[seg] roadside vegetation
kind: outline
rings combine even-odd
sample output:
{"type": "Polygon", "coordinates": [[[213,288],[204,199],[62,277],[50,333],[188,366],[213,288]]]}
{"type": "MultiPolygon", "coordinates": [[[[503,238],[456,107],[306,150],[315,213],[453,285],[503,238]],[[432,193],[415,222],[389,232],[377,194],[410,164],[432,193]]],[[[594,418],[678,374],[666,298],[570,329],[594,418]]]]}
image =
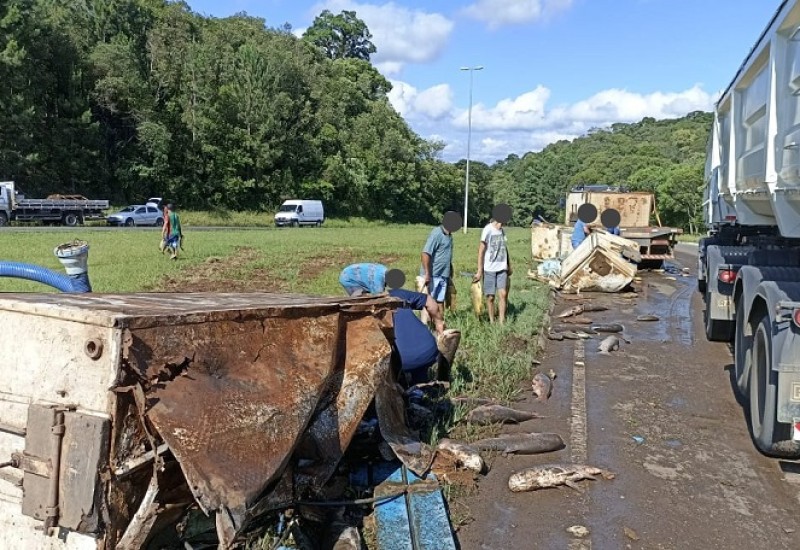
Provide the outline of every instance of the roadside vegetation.
{"type": "MultiPolygon", "coordinates": [[[[0,180],[13,179],[28,197],[44,197],[53,193],[75,193],[120,204],[139,203],[155,195],[175,200],[185,209],[217,212],[208,217],[227,226],[262,225],[261,217],[251,223],[249,214],[225,214],[234,211],[272,212],[287,198],[323,199],[327,215],[404,223],[436,223],[447,209],[462,210],[465,161],[443,161],[444,143],[419,137],[388,100],[392,85],[370,61],[376,51],[369,28],[352,12],[322,13],[300,38],[289,25],[269,27],[264,20],[243,14],[215,19],[193,12],[185,3],[162,0],[119,0],[108,10],[108,0],[57,3],[50,0],[8,0],[0,10],[0,144],[0,180]]],[[[674,120],[643,118],[640,122],[593,129],[585,136],[548,145],[541,151],[510,155],[491,164],[471,163],[470,225],[484,224],[494,203],[509,203],[514,209],[513,224],[526,227],[537,214],[551,221],[560,220],[559,201],[570,187],[580,184],[607,184],[654,192],[662,223],[693,232],[700,222],[705,148],[712,119],[711,113],[695,112],[674,120]]]]}

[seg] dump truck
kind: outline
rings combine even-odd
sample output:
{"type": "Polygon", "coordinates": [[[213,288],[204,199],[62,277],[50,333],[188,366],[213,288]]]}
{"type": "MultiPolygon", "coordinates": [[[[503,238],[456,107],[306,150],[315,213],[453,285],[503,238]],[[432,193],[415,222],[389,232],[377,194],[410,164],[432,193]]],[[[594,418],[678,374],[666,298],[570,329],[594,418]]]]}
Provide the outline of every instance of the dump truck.
{"type": "Polygon", "coordinates": [[[578,210],[581,205],[588,203],[594,205],[598,213],[597,223],[600,224],[600,217],[605,210],[614,209],[620,214],[620,236],[639,243],[642,264],[657,266],[674,257],[674,247],[677,242],[677,236],[682,233],[682,228],[662,227],[655,203],[655,196],[648,192],[631,191],[621,186],[591,185],[581,185],[572,188],[567,195],[566,203],[565,224],[574,224],[578,219],[578,210]],[[651,226],[651,215],[655,215],[658,225],[651,226]]]}
{"type": "Polygon", "coordinates": [[[703,312],[706,336],[709,340],[733,342],[735,388],[749,408],[752,437],[760,452],[775,456],[800,457],[800,0],[782,1],[715,106],[706,160],[703,216],[709,234],[699,242],[697,271],[698,289],[704,296],[705,304],[703,312]]]}
{"type": "Polygon", "coordinates": [[[91,200],[81,197],[66,195],[57,195],[42,199],[35,199],[27,198],[17,190],[13,181],[0,182],[0,227],[4,226],[13,221],[54,223],[72,227],[80,225],[86,220],[100,220],[105,219],[105,212],[109,207],[109,200],[91,200]]]}

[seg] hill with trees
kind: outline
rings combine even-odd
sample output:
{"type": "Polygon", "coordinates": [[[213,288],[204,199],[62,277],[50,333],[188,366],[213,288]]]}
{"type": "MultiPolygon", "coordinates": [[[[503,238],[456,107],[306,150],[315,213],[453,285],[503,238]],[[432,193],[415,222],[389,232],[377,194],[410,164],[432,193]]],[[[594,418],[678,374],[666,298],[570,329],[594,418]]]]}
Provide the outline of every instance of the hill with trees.
{"type": "Polygon", "coordinates": [[[491,166],[491,184],[495,201],[512,204],[516,223],[530,223],[536,214],[549,221],[563,221],[564,213],[559,207],[559,202],[571,187],[582,184],[622,185],[634,190],[654,192],[661,220],[664,225],[695,229],[700,221],[706,145],[713,118],[712,113],[694,112],[680,119],[657,121],[650,117],[634,124],[614,124],[609,128],[591,130],[587,135],[571,141],[562,141],[549,145],[542,152],[529,153],[521,157],[513,155],[491,166]]]}
{"type": "MultiPolygon", "coordinates": [[[[463,210],[464,161],[450,164],[441,160],[443,144],[420,138],[388,102],[391,85],[371,64],[370,57],[376,50],[367,27],[353,12],[322,12],[301,38],[295,37],[290,26],[268,27],[264,20],[242,14],[220,19],[195,14],[186,3],[163,0],[5,0],[0,8],[0,179],[15,179],[28,196],[73,192],[126,204],[157,195],[173,198],[188,209],[271,210],[285,198],[312,197],[324,200],[330,215],[364,217],[391,221],[435,223],[447,209],[463,210]]],[[[639,188],[656,189],[665,223],[686,224],[697,216],[696,186],[700,184],[705,138],[711,115],[695,113],[678,121],[645,120],[634,125],[618,125],[569,142],[555,143],[541,152],[509,157],[493,165],[471,163],[470,224],[482,223],[494,203],[507,202],[516,208],[515,223],[527,224],[535,211],[555,219],[559,197],[573,183],[628,183],[639,188]]]]}

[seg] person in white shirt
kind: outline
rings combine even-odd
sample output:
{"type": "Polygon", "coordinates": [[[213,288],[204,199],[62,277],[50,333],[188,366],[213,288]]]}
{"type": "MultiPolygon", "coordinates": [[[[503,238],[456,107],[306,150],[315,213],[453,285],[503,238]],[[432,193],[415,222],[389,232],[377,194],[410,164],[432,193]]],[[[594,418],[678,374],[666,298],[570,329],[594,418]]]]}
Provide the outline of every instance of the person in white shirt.
{"type": "Polygon", "coordinates": [[[500,324],[504,324],[506,315],[509,278],[512,272],[510,259],[508,254],[507,239],[503,229],[503,224],[493,218],[483,229],[479,246],[478,261],[478,269],[472,281],[476,282],[483,279],[483,292],[486,297],[487,307],[490,322],[494,323],[495,319],[494,298],[498,296],[498,320],[500,324]]]}

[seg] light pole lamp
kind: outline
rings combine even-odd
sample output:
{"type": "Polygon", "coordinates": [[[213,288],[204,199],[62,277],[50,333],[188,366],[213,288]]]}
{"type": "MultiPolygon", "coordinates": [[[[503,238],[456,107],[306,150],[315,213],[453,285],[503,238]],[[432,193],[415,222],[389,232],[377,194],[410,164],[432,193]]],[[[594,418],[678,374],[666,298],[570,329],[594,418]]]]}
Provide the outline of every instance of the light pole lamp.
{"type": "Polygon", "coordinates": [[[470,164],[471,136],[471,116],[472,106],[473,76],[473,71],[482,70],[484,66],[475,66],[473,67],[461,67],[461,71],[469,71],[470,75],[469,94],[468,125],[468,138],[467,149],[466,168],[464,204],[464,216],[463,222],[464,224],[463,231],[466,235],[468,224],[467,220],[468,212],[468,200],[469,186],[470,164]]]}

